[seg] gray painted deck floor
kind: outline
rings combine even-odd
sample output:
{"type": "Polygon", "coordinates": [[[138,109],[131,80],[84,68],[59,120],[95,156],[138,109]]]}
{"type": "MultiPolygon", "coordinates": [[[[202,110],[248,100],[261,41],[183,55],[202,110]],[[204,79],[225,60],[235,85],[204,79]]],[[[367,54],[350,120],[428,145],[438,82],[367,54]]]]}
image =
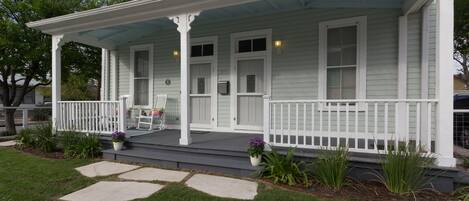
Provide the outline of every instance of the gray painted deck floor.
{"type": "MultiPolygon", "coordinates": [[[[259,134],[228,133],[215,132],[191,131],[192,143],[187,147],[195,148],[214,149],[219,150],[242,151],[246,151],[248,147],[248,143],[250,139],[257,137],[263,137],[259,134]]],[[[179,146],[180,130],[163,130],[165,131],[160,131],[149,134],[132,137],[128,140],[132,142],[158,145],[179,146]]]]}

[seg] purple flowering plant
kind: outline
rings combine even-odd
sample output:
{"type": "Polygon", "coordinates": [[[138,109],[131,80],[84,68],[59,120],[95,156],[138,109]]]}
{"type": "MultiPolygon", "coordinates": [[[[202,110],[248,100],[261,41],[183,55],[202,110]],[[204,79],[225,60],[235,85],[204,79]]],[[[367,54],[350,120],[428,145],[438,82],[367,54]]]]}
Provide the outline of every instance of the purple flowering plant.
{"type": "Polygon", "coordinates": [[[264,150],[265,144],[265,143],[262,138],[258,137],[257,137],[255,138],[254,138],[249,141],[249,145],[248,152],[251,157],[257,157],[262,155],[264,150]]]}
{"type": "Polygon", "coordinates": [[[124,142],[125,140],[125,138],[126,134],[124,132],[118,131],[116,131],[112,133],[112,142],[124,142]]]}

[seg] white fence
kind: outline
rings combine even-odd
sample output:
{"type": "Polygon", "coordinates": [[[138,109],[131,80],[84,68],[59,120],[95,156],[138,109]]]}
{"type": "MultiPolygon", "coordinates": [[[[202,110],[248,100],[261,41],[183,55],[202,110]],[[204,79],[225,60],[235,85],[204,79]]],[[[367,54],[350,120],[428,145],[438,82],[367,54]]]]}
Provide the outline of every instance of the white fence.
{"type": "Polygon", "coordinates": [[[58,101],[58,117],[56,123],[57,131],[73,131],[91,133],[96,133],[109,134],[115,131],[125,131],[126,102],[125,97],[118,101],[58,101]]]}
{"type": "MultiPolygon", "coordinates": [[[[36,110],[49,110],[49,112],[52,108],[49,106],[45,106],[27,105],[22,105],[24,106],[14,107],[6,107],[0,106],[0,112],[13,109],[17,111],[21,111],[21,127],[24,128],[28,128],[30,125],[30,112],[36,110]]],[[[4,121],[5,121],[5,119],[1,120],[4,121]]],[[[47,114],[43,114],[46,115],[47,117],[47,114]]]]}
{"type": "Polygon", "coordinates": [[[385,152],[404,145],[412,146],[428,153],[434,152],[435,132],[434,123],[437,100],[395,100],[391,99],[361,100],[270,100],[265,96],[264,103],[264,140],[275,146],[293,147],[319,149],[326,148],[333,148],[346,145],[350,151],[372,153],[385,152]]]}

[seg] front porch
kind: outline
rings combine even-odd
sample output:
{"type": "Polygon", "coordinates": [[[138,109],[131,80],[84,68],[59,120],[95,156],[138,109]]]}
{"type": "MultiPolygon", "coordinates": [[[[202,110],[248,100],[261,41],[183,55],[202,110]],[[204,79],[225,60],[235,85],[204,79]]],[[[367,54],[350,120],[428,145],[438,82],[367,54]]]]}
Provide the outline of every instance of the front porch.
{"type": "MultiPolygon", "coordinates": [[[[446,1],[408,0],[384,0],[378,3],[371,1],[284,0],[202,1],[195,3],[183,0],[181,6],[168,2],[134,1],[98,9],[83,16],[76,15],[31,23],[29,25],[52,35],[52,67],[53,125],[55,129],[106,134],[116,131],[133,132],[128,130],[132,117],[128,110],[155,109],[155,96],[161,93],[168,96],[168,108],[164,108],[169,122],[181,131],[162,131],[160,135],[154,134],[131,138],[129,144],[163,143],[149,145],[184,148],[197,153],[197,149],[209,150],[210,145],[222,150],[226,146],[234,150],[224,150],[239,156],[247,144],[242,137],[231,143],[228,136],[237,134],[194,134],[197,129],[232,132],[261,133],[265,142],[278,147],[297,147],[309,150],[347,146],[353,153],[379,154],[394,150],[402,146],[409,146],[436,157],[438,166],[454,167],[452,128],[452,83],[445,81],[452,78],[451,71],[446,67],[451,65],[452,35],[445,30],[452,30],[452,7],[446,1]],[[61,47],[67,41],[79,42],[102,48],[103,101],[62,101],[60,93],[61,47]]],[[[157,157],[165,152],[146,150],[142,155],[157,157]]],[[[208,157],[214,153],[204,152],[208,157]]],[[[127,153],[141,151],[133,149],[127,153]]],[[[124,155],[115,153],[114,157],[124,155]]]]}

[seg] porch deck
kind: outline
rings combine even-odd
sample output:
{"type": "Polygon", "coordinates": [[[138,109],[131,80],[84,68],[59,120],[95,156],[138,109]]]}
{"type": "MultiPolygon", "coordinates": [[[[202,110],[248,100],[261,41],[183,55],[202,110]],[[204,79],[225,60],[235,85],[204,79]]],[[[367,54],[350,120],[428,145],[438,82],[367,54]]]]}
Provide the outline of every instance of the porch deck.
{"type": "MultiPolygon", "coordinates": [[[[248,147],[248,143],[251,138],[258,137],[262,138],[261,134],[230,133],[224,132],[193,131],[192,131],[191,130],[192,143],[186,147],[204,149],[222,150],[229,151],[236,151],[245,152],[248,147]]],[[[130,142],[151,145],[179,146],[180,130],[168,130],[153,132],[150,134],[142,134],[150,131],[131,130],[127,132],[132,136],[129,140],[130,142]]]]}

